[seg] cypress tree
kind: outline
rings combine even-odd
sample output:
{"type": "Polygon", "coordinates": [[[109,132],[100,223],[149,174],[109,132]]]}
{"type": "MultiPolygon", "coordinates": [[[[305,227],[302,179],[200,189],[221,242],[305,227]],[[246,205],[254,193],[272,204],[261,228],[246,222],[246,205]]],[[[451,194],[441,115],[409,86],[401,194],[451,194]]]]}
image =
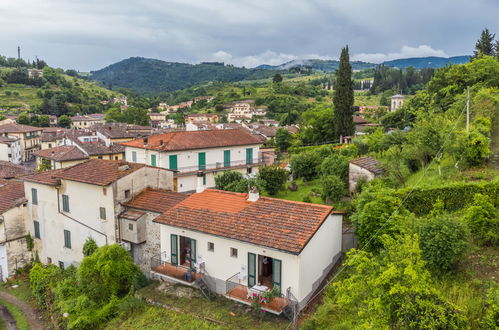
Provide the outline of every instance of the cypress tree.
{"type": "Polygon", "coordinates": [[[350,136],[354,134],[355,128],[353,120],[353,114],[354,98],[353,89],[354,87],[352,79],[352,68],[349,59],[349,54],[348,45],[341,51],[339,67],[336,73],[336,78],[335,91],[333,100],[335,115],[335,129],[337,136],[350,136]]]}
{"type": "Polygon", "coordinates": [[[481,34],[480,38],[477,42],[475,46],[474,56],[475,58],[479,55],[483,55],[494,56],[495,54],[493,41],[494,43],[495,34],[490,33],[488,29],[484,29],[481,34]]]}

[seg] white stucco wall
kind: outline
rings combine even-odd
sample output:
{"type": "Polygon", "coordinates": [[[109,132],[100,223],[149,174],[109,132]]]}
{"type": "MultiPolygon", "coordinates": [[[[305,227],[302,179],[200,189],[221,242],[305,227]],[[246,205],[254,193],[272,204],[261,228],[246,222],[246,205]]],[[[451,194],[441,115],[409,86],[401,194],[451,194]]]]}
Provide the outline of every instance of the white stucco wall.
{"type": "Polygon", "coordinates": [[[15,274],[16,268],[20,268],[30,262],[31,255],[27,248],[25,237],[27,233],[26,226],[26,207],[21,204],[6,211],[1,215],[3,220],[0,226],[0,262],[2,279],[5,280],[6,278],[15,274]]]}

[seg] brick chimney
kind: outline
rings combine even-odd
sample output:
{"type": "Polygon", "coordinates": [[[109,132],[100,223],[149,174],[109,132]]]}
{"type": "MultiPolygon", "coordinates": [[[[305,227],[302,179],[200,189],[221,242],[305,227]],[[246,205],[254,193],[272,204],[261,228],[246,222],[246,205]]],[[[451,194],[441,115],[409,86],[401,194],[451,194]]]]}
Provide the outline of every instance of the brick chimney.
{"type": "Polygon", "coordinates": [[[259,197],[259,192],[257,188],[255,186],[251,188],[248,194],[248,196],[247,200],[251,202],[255,202],[258,201],[259,197]]]}

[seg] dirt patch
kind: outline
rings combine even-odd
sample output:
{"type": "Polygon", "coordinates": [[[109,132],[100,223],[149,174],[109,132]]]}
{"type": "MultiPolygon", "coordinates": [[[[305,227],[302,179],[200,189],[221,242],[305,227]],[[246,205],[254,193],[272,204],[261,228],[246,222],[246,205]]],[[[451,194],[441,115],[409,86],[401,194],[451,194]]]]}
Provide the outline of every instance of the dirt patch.
{"type": "Polygon", "coordinates": [[[176,296],[177,297],[186,297],[190,298],[195,297],[202,297],[201,293],[197,290],[187,287],[178,285],[165,281],[156,287],[156,290],[160,292],[176,296]]]}
{"type": "Polygon", "coordinates": [[[486,247],[469,255],[467,259],[461,264],[461,268],[463,272],[468,273],[473,273],[472,276],[481,280],[491,280],[499,283],[499,249],[492,247],[486,247]]]}
{"type": "Polygon", "coordinates": [[[11,330],[18,329],[16,325],[16,322],[13,316],[12,315],[5,306],[0,305],[0,317],[5,323],[6,328],[7,330],[11,330]]]}
{"type": "Polygon", "coordinates": [[[34,330],[45,329],[45,327],[42,322],[41,318],[33,308],[26,303],[20,300],[16,297],[0,290],[0,298],[14,305],[22,311],[28,322],[30,329],[34,330]]]}

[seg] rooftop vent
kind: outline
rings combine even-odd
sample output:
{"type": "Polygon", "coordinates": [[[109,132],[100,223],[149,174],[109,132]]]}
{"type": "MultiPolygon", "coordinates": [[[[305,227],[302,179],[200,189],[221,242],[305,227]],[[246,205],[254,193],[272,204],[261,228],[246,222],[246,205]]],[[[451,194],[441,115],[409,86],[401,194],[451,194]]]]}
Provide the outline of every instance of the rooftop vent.
{"type": "Polygon", "coordinates": [[[257,188],[256,187],[252,187],[249,192],[248,197],[248,201],[253,202],[254,202],[258,201],[259,197],[259,193],[257,188]]]}

